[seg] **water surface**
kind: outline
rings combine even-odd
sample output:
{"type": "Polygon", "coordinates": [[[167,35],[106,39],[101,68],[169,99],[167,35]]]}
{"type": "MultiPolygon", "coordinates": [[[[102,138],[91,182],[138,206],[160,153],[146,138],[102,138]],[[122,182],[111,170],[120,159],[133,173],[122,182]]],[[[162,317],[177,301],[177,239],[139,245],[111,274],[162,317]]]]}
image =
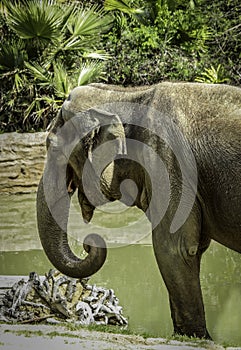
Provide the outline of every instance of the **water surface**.
{"type": "MultiPolygon", "coordinates": [[[[109,246],[116,246],[108,250],[108,257],[104,266],[96,275],[91,278],[90,283],[114,289],[123,307],[124,315],[128,317],[131,331],[144,332],[161,337],[172,335],[172,329],[167,292],[157,267],[150,241],[150,226],[139,211],[133,208],[113,214],[109,207],[106,214],[99,210],[95,215],[93,226],[86,226],[81,220],[78,206],[74,204],[71,211],[71,220],[70,227],[72,248],[79,255],[82,251],[81,241],[86,234],[96,228],[108,240],[109,246]],[[112,234],[112,230],[116,233],[116,237],[112,234]],[[122,225],[122,229],[117,228],[122,225]]],[[[214,242],[203,257],[201,269],[201,279],[208,329],[215,341],[241,346],[241,255],[234,252],[214,242]]],[[[36,228],[35,207],[35,195],[2,195],[0,199],[1,206],[0,217],[0,240],[1,244],[0,261],[0,275],[27,275],[33,270],[42,275],[52,267],[42,251],[36,228]]],[[[116,207],[112,211],[116,211],[116,207]]]]}

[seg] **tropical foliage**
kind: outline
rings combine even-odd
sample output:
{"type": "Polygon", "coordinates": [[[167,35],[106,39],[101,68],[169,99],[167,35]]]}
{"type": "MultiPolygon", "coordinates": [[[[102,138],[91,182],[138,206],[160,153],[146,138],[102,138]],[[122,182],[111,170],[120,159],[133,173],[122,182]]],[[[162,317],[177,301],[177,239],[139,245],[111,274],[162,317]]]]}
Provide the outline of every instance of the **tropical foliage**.
{"type": "Polygon", "coordinates": [[[72,2],[68,0],[15,0],[11,2],[7,0],[0,0],[0,80],[0,131],[31,131],[45,129],[72,88],[77,85],[82,85],[95,81],[104,81],[110,83],[126,85],[139,85],[156,83],[165,80],[196,81],[210,83],[224,83],[240,85],[241,77],[241,7],[240,0],[175,0],[82,0],[72,2]]]}
{"type": "Polygon", "coordinates": [[[60,3],[52,0],[27,0],[13,2],[3,1],[1,5],[1,38],[0,61],[1,83],[1,99],[0,116],[1,130],[30,130],[38,128],[45,128],[63,100],[74,86],[88,83],[103,75],[104,69],[102,62],[109,57],[103,50],[98,50],[101,33],[105,32],[110,29],[112,18],[101,9],[96,6],[86,8],[77,3],[71,4],[60,3]]]}
{"type": "Polygon", "coordinates": [[[215,0],[211,2],[207,0],[148,0],[144,1],[140,0],[134,3],[129,0],[105,0],[106,9],[115,15],[116,22],[108,36],[105,47],[115,58],[115,62],[107,62],[109,82],[127,85],[138,85],[155,83],[164,80],[172,80],[214,82],[226,82],[238,85],[241,80],[241,4],[239,0],[228,1],[224,0],[215,0]],[[219,72],[219,78],[215,80],[204,76],[211,69],[219,72]],[[123,12],[125,16],[123,21],[123,12]]]}

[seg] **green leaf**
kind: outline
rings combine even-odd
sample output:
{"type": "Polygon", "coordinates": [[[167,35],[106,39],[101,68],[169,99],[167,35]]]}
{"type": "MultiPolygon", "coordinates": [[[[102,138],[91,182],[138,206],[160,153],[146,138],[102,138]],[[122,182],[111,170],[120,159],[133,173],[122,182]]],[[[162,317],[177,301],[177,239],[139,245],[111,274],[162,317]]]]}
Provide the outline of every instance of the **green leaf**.
{"type": "Polygon", "coordinates": [[[32,75],[35,80],[36,80],[38,85],[43,86],[49,86],[51,83],[51,73],[50,75],[47,71],[47,69],[36,63],[30,64],[29,62],[25,62],[25,66],[27,67],[29,71],[32,75]]]}
{"type": "Polygon", "coordinates": [[[78,81],[77,84],[78,86],[85,85],[92,82],[97,78],[100,77],[103,72],[103,64],[99,62],[89,62],[91,63],[87,63],[83,64],[82,68],[78,77],[78,81]]]}
{"type": "Polygon", "coordinates": [[[83,58],[86,59],[90,58],[92,59],[103,60],[107,60],[111,58],[111,55],[107,53],[103,50],[96,50],[98,51],[88,52],[84,52],[83,54],[83,58]]]}
{"type": "Polygon", "coordinates": [[[210,83],[214,84],[219,83],[224,83],[228,81],[229,79],[229,78],[224,76],[224,69],[221,64],[219,64],[216,69],[213,65],[209,68],[205,68],[204,72],[202,73],[200,77],[196,77],[195,81],[203,83],[210,83]]]}
{"type": "Polygon", "coordinates": [[[101,33],[110,29],[112,21],[111,17],[106,15],[103,9],[98,9],[96,5],[92,7],[87,9],[81,8],[83,9],[76,8],[72,13],[70,17],[67,25],[69,30],[73,37],[80,36],[95,36],[101,33]]]}
{"type": "Polygon", "coordinates": [[[134,8],[130,6],[127,0],[105,0],[104,5],[105,9],[108,11],[118,10],[127,14],[131,15],[136,14],[141,14],[145,12],[142,9],[138,8],[134,8]]]}
{"type": "Polygon", "coordinates": [[[68,74],[64,66],[61,62],[58,62],[53,64],[54,69],[54,73],[52,81],[53,86],[55,90],[57,96],[62,98],[66,98],[69,94],[71,89],[72,89],[68,75],[68,74]]]}
{"type": "Polygon", "coordinates": [[[72,37],[72,36],[67,40],[65,41],[61,47],[62,51],[78,50],[84,51],[85,49],[90,47],[93,46],[92,40],[93,42],[93,37],[84,38],[82,37],[72,37]]]}
{"type": "Polygon", "coordinates": [[[37,101],[37,99],[34,99],[30,104],[25,111],[24,116],[23,123],[25,123],[25,122],[31,113],[36,107],[37,101]]]}
{"type": "Polygon", "coordinates": [[[21,77],[19,73],[16,73],[14,76],[14,85],[18,93],[22,88],[23,88],[25,83],[26,83],[26,80],[24,75],[22,76],[21,77]]]}
{"type": "Polygon", "coordinates": [[[43,42],[57,42],[61,32],[61,27],[63,14],[60,8],[54,5],[54,2],[50,0],[26,0],[22,2],[8,2],[6,6],[7,8],[7,21],[11,29],[15,31],[18,36],[23,39],[38,39],[43,42]]]}
{"type": "Polygon", "coordinates": [[[8,42],[3,42],[0,47],[0,70],[3,71],[13,71],[17,69],[23,69],[24,67],[24,61],[28,59],[28,56],[26,51],[22,42],[18,41],[12,42],[14,41],[10,41],[8,42]]]}

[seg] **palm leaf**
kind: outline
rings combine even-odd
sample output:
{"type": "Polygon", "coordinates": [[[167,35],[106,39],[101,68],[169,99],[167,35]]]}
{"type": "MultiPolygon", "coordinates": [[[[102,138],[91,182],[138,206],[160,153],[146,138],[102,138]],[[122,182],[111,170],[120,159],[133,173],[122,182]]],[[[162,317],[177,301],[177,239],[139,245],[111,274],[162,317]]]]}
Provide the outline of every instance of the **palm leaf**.
{"type": "Polygon", "coordinates": [[[11,29],[15,31],[20,38],[25,39],[38,39],[44,41],[48,41],[57,42],[61,31],[62,17],[62,12],[60,8],[56,6],[54,6],[52,0],[27,0],[22,2],[16,2],[14,3],[8,2],[6,6],[7,10],[7,21],[11,29]]]}
{"type": "Polygon", "coordinates": [[[115,18],[117,25],[121,28],[125,26],[125,22],[123,14],[127,14],[137,21],[137,22],[141,24],[147,25],[149,24],[150,16],[149,9],[146,7],[142,9],[143,8],[139,8],[134,4],[132,2],[132,7],[129,3],[129,0],[105,0],[104,5],[105,10],[107,11],[119,11],[119,14],[123,15],[121,16],[120,16],[115,12],[115,18]]]}
{"type": "Polygon", "coordinates": [[[54,73],[52,81],[52,84],[54,88],[55,92],[57,96],[63,98],[67,98],[72,88],[68,74],[63,64],[59,62],[53,64],[54,69],[54,73]]]}
{"type": "Polygon", "coordinates": [[[25,66],[26,66],[33,77],[37,82],[38,85],[43,86],[48,86],[50,85],[52,80],[51,75],[46,68],[47,67],[42,67],[42,66],[36,63],[30,64],[29,62],[25,62],[25,66]]]}
{"type": "Polygon", "coordinates": [[[222,65],[220,64],[219,64],[216,69],[213,65],[209,68],[205,68],[203,74],[202,72],[201,76],[196,78],[195,81],[203,83],[212,83],[214,84],[219,83],[223,83],[228,81],[229,80],[227,76],[226,78],[224,75],[224,69],[222,65]]]}
{"type": "Polygon", "coordinates": [[[79,50],[83,51],[87,48],[91,48],[89,47],[93,46],[93,41],[97,39],[92,36],[83,38],[84,37],[74,37],[72,36],[64,42],[61,46],[61,50],[65,51],[74,50],[79,50]]]}
{"type": "Polygon", "coordinates": [[[111,56],[108,52],[107,54],[104,50],[99,50],[95,51],[89,52],[84,52],[83,54],[83,58],[86,59],[90,58],[91,59],[104,60],[102,61],[107,60],[111,58],[111,56]]]}
{"type": "Polygon", "coordinates": [[[83,64],[82,68],[79,74],[78,79],[77,85],[79,86],[88,84],[92,82],[101,76],[103,72],[103,64],[100,62],[89,62],[91,63],[87,63],[83,64]]]}
{"type": "Polygon", "coordinates": [[[20,41],[16,41],[14,42],[11,41],[7,42],[3,42],[0,47],[0,70],[3,71],[13,71],[17,69],[23,69],[24,67],[24,61],[27,60],[27,53],[22,42],[20,41]]]}
{"type": "Polygon", "coordinates": [[[145,12],[142,9],[138,8],[134,8],[130,6],[127,0],[105,0],[104,5],[105,9],[108,11],[118,10],[122,12],[126,13],[130,15],[137,14],[141,14],[145,12]]]}
{"type": "Polygon", "coordinates": [[[19,73],[15,73],[14,78],[14,86],[18,92],[23,89],[23,88],[25,85],[27,81],[25,80],[27,80],[25,75],[20,75],[19,73]]]}
{"type": "Polygon", "coordinates": [[[70,32],[73,37],[78,36],[95,36],[102,32],[106,31],[111,28],[112,18],[106,15],[103,9],[98,9],[97,5],[92,7],[87,9],[83,9],[76,8],[72,13],[69,19],[68,24],[68,28],[70,32]]]}

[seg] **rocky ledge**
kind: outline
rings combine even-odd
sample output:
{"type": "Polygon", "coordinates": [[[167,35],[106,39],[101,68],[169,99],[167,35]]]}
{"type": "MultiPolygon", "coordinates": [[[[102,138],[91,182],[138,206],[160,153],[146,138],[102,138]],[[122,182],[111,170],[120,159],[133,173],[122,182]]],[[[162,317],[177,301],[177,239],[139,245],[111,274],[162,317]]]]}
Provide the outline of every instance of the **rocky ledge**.
{"type": "Polygon", "coordinates": [[[35,133],[28,133],[22,134],[14,132],[15,133],[6,133],[0,135],[0,190],[1,193],[30,193],[36,191],[43,169],[46,156],[46,151],[45,142],[47,133],[43,132],[35,133]]]}

